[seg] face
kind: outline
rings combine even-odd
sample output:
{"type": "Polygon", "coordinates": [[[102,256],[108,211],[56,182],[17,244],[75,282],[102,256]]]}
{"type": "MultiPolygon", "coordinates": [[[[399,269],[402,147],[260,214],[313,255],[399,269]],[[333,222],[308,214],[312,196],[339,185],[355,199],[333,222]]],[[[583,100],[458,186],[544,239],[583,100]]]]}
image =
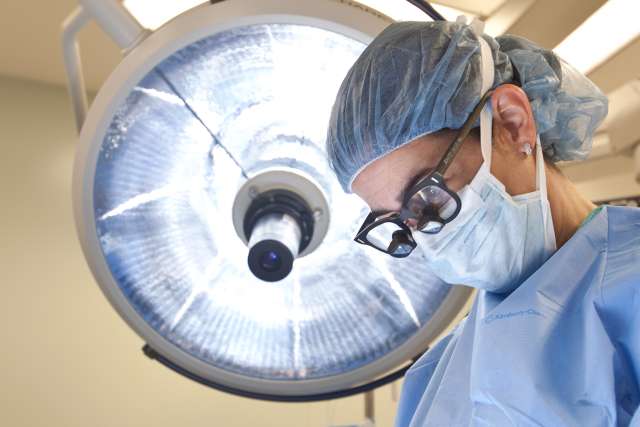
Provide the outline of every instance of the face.
{"type": "MultiPolygon", "coordinates": [[[[375,212],[398,211],[401,207],[405,190],[419,178],[427,174],[434,169],[455,137],[457,132],[449,130],[444,130],[439,132],[421,137],[407,144],[370,164],[358,174],[352,185],[353,191],[368,204],[371,210],[375,212]]],[[[479,139],[475,136],[469,135],[446,172],[444,177],[448,188],[454,191],[458,191],[471,181],[482,163],[482,158],[479,139]]]]}
{"type": "MultiPolygon", "coordinates": [[[[536,131],[530,105],[525,93],[518,87],[508,84],[496,88],[491,98],[493,115],[491,173],[504,184],[507,192],[512,195],[525,194],[535,190],[535,156],[527,156],[522,153],[525,144],[535,148],[536,131]]],[[[363,169],[355,179],[352,186],[353,191],[368,204],[371,210],[376,213],[400,210],[405,190],[419,178],[425,175],[435,168],[446,150],[457,135],[457,131],[445,130],[421,137],[380,158],[363,169]]],[[[449,190],[458,191],[472,181],[483,161],[479,138],[475,133],[471,133],[467,138],[443,177],[449,190]]]]}

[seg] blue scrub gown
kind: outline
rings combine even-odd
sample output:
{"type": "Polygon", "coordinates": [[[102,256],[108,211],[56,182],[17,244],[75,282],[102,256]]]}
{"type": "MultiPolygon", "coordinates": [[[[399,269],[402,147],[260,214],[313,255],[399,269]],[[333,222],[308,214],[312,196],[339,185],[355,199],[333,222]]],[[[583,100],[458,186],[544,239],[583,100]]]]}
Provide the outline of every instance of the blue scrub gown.
{"type": "Polygon", "coordinates": [[[442,340],[418,360],[406,375],[396,418],[396,426],[640,426],[640,229],[640,208],[606,207],[580,228],[573,237],[530,277],[509,294],[492,293],[480,290],[469,315],[449,336],[442,340]]]}

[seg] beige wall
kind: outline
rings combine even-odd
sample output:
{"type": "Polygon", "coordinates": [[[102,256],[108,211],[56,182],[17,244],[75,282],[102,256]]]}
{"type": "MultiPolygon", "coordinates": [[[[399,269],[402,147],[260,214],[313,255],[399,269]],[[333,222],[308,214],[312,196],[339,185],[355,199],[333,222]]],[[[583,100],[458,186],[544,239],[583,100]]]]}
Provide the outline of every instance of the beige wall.
{"type": "Polygon", "coordinates": [[[628,152],[620,155],[581,162],[567,165],[562,168],[566,176],[573,181],[580,192],[593,201],[602,201],[640,195],[640,183],[635,181],[636,168],[632,154],[628,152]]]}
{"type": "MultiPolygon", "coordinates": [[[[70,191],[71,166],[76,140],[66,93],[60,88],[0,77],[0,269],[2,273],[0,303],[0,426],[94,427],[105,426],[319,426],[362,422],[363,396],[312,404],[278,404],[239,398],[208,389],[181,377],[143,356],[140,350],[143,343],[120,319],[100,292],[83,259],[72,222],[70,191]]],[[[389,386],[375,393],[379,426],[390,426],[395,409],[389,386]]]]}

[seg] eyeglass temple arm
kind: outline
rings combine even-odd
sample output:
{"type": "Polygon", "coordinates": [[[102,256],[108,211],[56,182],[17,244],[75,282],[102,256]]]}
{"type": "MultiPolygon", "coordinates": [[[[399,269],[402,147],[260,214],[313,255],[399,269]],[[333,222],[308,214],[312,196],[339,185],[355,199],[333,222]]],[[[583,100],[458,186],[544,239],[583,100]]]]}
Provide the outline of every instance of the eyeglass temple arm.
{"type": "Polygon", "coordinates": [[[434,172],[443,175],[462,146],[463,143],[472,129],[482,110],[486,102],[493,92],[491,89],[484,94],[468,118],[452,143],[447,150],[435,169],[434,172]]]}

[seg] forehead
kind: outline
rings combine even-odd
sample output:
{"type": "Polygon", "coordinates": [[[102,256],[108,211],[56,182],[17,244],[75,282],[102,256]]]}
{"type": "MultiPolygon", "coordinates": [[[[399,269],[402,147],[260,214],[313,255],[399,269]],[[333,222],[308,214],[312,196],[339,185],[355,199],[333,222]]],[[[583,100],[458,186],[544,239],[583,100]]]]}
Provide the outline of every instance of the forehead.
{"type": "Polygon", "coordinates": [[[367,203],[371,210],[396,210],[400,208],[402,193],[411,179],[426,169],[435,167],[447,145],[446,135],[438,135],[434,134],[421,137],[378,159],[365,167],[357,176],[352,185],[353,191],[367,203]]]}

